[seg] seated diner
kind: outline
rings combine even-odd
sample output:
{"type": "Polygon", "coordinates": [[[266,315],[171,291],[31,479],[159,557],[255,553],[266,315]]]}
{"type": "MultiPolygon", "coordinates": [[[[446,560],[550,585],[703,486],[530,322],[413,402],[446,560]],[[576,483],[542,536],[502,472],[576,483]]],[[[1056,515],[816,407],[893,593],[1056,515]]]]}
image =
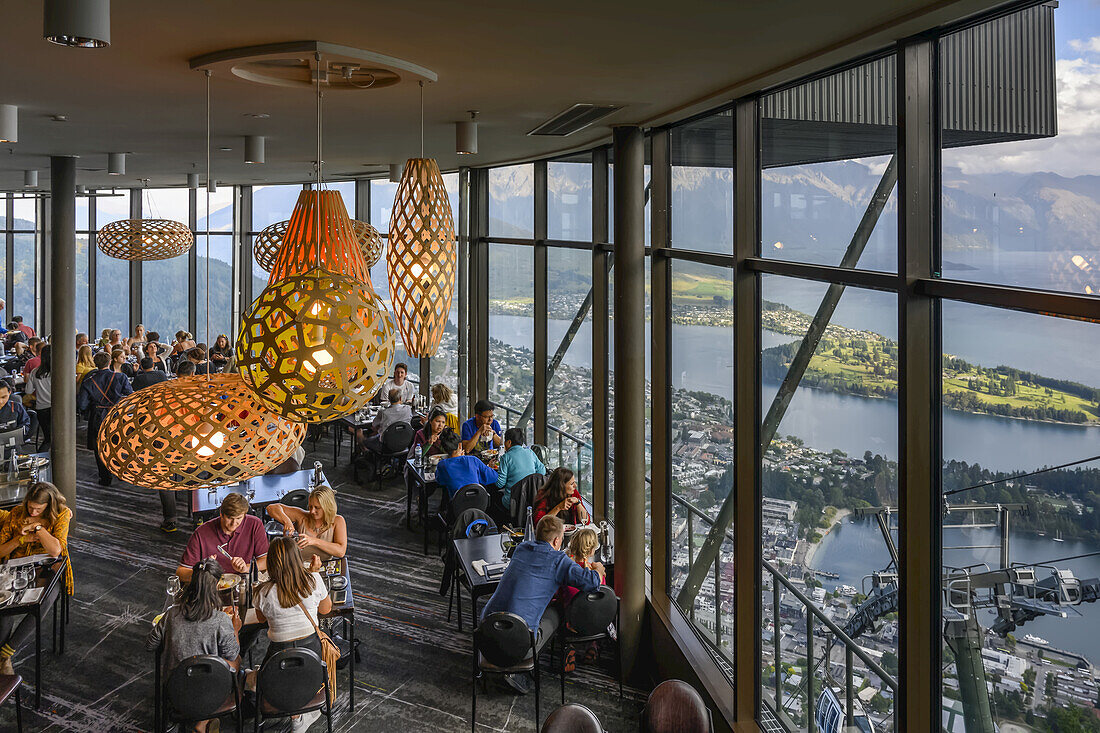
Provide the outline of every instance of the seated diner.
{"type": "Polygon", "coordinates": [[[436,482],[446,490],[449,498],[464,486],[474,484],[488,486],[496,483],[498,476],[497,472],[475,456],[466,455],[462,443],[452,430],[447,427],[439,439],[440,447],[448,457],[441,460],[436,469],[436,482]]]}
{"type": "Polygon", "coordinates": [[[347,549],[347,526],[344,517],[338,514],[335,493],[328,485],[320,485],[310,492],[307,511],[278,503],[270,504],[266,509],[268,516],[282,524],[286,534],[294,537],[305,560],[312,563],[315,556],[322,562],[345,556],[347,549]]]}
{"type": "Polygon", "coordinates": [[[203,558],[214,558],[225,572],[246,573],[249,569],[253,559],[260,570],[265,569],[268,550],[268,538],[263,524],[259,518],[250,514],[248,500],[239,493],[229,493],[221,503],[218,516],[200,525],[190,537],[176,572],[182,582],[190,582],[193,567],[203,558]]]}

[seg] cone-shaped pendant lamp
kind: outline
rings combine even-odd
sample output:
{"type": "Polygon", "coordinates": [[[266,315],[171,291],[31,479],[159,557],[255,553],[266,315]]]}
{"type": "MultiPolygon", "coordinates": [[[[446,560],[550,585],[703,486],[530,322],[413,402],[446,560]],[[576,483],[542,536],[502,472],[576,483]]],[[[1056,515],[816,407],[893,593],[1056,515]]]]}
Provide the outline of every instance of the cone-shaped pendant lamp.
{"type": "Polygon", "coordinates": [[[198,489],[230,484],[268,473],[292,455],[305,438],[306,426],[275,416],[252,393],[237,374],[215,374],[172,379],[139,391],[119,402],[106,415],[97,437],[102,460],[112,474],[124,481],[143,487],[167,490],[198,489]]]}
{"type": "Polygon", "coordinates": [[[284,417],[297,421],[316,423],[337,419],[364,407],[390,373],[395,348],[393,319],[369,285],[342,274],[316,269],[301,275],[293,275],[268,286],[244,314],[236,351],[237,367],[241,376],[267,406],[284,417]]]}
{"type": "MultiPolygon", "coordinates": [[[[253,248],[253,262],[267,272],[271,272],[283,243],[290,223],[289,220],[275,223],[267,227],[256,236],[253,248]]],[[[351,220],[352,229],[368,270],[379,260],[384,250],[384,242],[380,233],[370,224],[357,220],[351,220]]]]}
{"type": "Polygon", "coordinates": [[[395,316],[407,353],[413,357],[429,357],[435,354],[447,322],[455,281],[456,251],[452,213],[446,189],[436,161],[428,158],[412,158],[407,161],[395,198],[390,221],[387,265],[390,294],[395,316]]]}
{"type": "Polygon", "coordinates": [[[300,275],[315,269],[347,275],[366,284],[370,283],[369,268],[364,259],[340,193],[332,190],[309,190],[301,193],[287,226],[287,230],[271,271],[269,285],[294,275],[300,275]]]}

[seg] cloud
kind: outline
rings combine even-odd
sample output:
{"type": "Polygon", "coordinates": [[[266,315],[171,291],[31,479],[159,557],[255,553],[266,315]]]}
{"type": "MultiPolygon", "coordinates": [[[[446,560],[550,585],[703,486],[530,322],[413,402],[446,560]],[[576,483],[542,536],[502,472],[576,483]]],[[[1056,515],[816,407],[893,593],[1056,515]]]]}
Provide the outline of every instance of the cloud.
{"type": "Polygon", "coordinates": [[[1073,39],[1069,41],[1069,46],[1075,50],[1082,53],[1087,52],[1100,53],[1100,36],[1087,39],[1073,39]]]}
{"type": "MultiPolygon", "coordinates": [[[[1100,174],[1100,106],[1100,63],[1080,58],[1056,60],[1058,134],[1053,138],[957,148],[943,151],[944,166],[957,166],[966,174],[1009,172],[1030,173],[1040,171],[1057,173],[1065,176],[1092,175],[1100,174]]],[[[1071,41],[1071,46],[1087,44],[1100,52],[1100,36],[1086,41],[1071,41]]]]}

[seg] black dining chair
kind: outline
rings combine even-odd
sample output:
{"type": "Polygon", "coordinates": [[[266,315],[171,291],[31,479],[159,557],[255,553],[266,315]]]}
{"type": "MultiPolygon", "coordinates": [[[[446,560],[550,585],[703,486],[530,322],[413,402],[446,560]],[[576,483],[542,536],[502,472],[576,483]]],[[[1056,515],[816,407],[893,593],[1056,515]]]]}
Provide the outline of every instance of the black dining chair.
{"type": "Polygon", "coordinates": [[[469,484],[462,487],[450,497],[449,506],[448,526],[453,525],[454,520],[461,516],[466,511],[470,509],[477,509],[486,513],[489,505],[489,494],[485,487],[479,484],[469,484]]]}
{"type": "MultiPolygon", "coordinates": [[[[559,629],[557,636],[561,653],[561,701],[565,705],[565,679],[566,651],[578,645],[611,639],[608,627],[613,624],[618,629],[619,611],[619,599],[609,586],[602,586],[593,592],[578,592],[565,608],[563,628],[559,629]]],[[[621,665],[616,664],[620,699],[623,695],[621,665]]],[[[618,661],[619,651],[616,645],[618,661]]]]}
{"type": "Polygon", "coordinates": [[[294,507],[308,512],[309,492],[304,489],[295,489],[284,495],[278,502],[284,505],[294,507]]]}
{"type": "Polygon", "coordinates": [[[533,673],[535,682],[535,730],[539,729],[540,713],[540,693],[539,654],[536,648],[535,632],[531,631],[520,616],[508,612],[498,612],[487,616],[483,622],[475,628],[473,636],[473,664],[471,730],[476,732],[477,684],[486,673],[507,674],[533,673]]]}
{"type": "Polygon", "coordinates": [[[540,733],[603,733],[604,729],[597,716],[588,708],[579,704],[571,703],[559,707],[550,714],[543,725],[540,733]]]}
{"type": "MultiPolygon", "coordinates": [[[[381,490],[384,471],[385,467],[393,465],[397,459],[404,461],[415,436],[411,424],[404,422],[398,422],[386,428],[381,437],[381,450],[368,449],[374,461],[377,489],[381,490]]],[[[353,475],[358,483],[358,463],[353,461],[353,475]]]]}
{"type": "Polygon", "coordinates": [[[0,704],[2,704],[14,695],[15,699],[16,719],[16,729],[17,733],[23,733],[21,708],[22,708],[20,687],[23,679],[17,674],[12,675],[0,675],[0,704]]]}
{"type": "Polygon", "coordinates": [[[641,721],[641,730],[645,733],[713,733],[713,722],[711,712],[698,692],[689,684],[681,680],[666,680],[653,689],[642,712],[641,721]]]}
{"type": "Polygon", "coordinates": [[[266,719],[283,719],[321,709],[326,718],[328,733],[332,731],[332,703],[327,683],[327,667],[314,651],[304,648],[288,648],[274,654],[264,662],[257,675],[256,694],[256,714],[254,720],[254,731],[261,731],[266,719]]]}
{"type": "Polygon", "coordinates": [[[160,719],[165,730],[170,722],[183,723],[195,723],[233,713],[236,721],[238,733],[242,730],[242,720],[240,710],[240,695],[234,671],[224,659],[209,655],[197,655],[184,660],[170,673],[161,696],[162,709],[160,719]]]}

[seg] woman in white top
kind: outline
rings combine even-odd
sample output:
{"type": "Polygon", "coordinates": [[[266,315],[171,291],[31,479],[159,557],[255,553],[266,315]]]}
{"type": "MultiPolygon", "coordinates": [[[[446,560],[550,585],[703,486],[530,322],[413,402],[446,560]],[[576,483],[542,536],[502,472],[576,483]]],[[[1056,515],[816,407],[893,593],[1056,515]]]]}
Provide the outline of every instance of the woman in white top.
{"type": "Polygon", "coordinates": [[[267,570],[271,581],[258,588],[255,605],[259,622],[268,622],[268,634],[270,642],[265,660],[276,652],[293,647],[309,648],[320,656],[322,652],[320,642],[312,624],[318,622],[318,614],[328,614],[332,605],[324,582],[319,573],[306,570],[301,552],[292,538],[279,536],[270,543],[267,556],[267,570]]]}
{"type": "Polygon", "coordinates": [[[51,383],[50,377],[51,367],[51,347],[48,343],[42,349],[40,355],[40,364],[28,373],[24,390],[25,395],[35,395],[35,407],[46,445],[50,445],[52,422],[51,383]]]}

